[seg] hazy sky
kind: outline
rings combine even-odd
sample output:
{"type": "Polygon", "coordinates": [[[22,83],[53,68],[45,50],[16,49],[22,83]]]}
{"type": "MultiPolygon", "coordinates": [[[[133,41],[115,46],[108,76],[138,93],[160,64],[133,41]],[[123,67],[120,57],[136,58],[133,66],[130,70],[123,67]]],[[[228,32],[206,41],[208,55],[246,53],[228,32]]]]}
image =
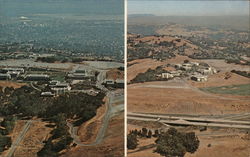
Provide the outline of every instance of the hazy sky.
{"type": "Polygon", "coordinates": [[[223,15],[249,15],[249,1],[245,0],[246,1],[225,1],[227,0],[220,1],[216,0],[204,1],[192,0],[190,1],[186,0],[182,1],[178,0],[173,1],[167,0],[128,0],[128,14],[144,14],[165,15],[182,15],[201,16],[206,15],[210,16],[223,15]]]}

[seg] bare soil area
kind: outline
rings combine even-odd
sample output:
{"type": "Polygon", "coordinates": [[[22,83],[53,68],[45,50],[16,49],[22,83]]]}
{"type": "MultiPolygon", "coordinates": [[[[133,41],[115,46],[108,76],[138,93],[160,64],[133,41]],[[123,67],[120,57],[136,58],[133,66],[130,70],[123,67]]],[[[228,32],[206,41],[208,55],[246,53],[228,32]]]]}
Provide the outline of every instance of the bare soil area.
{"type": "Polygon", "coordinates": [[[231,64],[227,63],[223,60],[211,59],[206,59],[202,60],[199,60],[206,63],[212,66],[218,70],[219,70],[223,72],[230,72],[232,70],[246,71],[250,71],[250,70],[249,66],[245,65],[233,64],[232,62],[231,64]]]}
{"type": "MultiPolygon", "coordinates": [[[[53,128],[46,127],[47,124],[50,124],[46,122],[42,122],[41,120],[36,120],[38,121],[33,122],[31,126],[23,140],[17,148],[14,154],[15,157],[22,157],[26,156],[30,157],[34,157],[38,156],[35,154],[44,146],[43,141],[50,137],[50,132],[51,132],[53,128]]],[[[17,133],[20,133],[21,131],[19,128],[17,133]]]]}
{"type": "Polygon", "coordinates": [[[220,72],[209,76],[207,82],[198,82],[189,80],[188,83],[193,86],[196,87],[200,88],[203,87],[211,87],[222,86],[235,85],[244,84],[248,84],[250,83],[250,79],[246,77],[233,73],[229,72],[220,72]],[[226,79],[224,78],[228,75],[230,75],[230,78],[226,79]]]}
{"type": "Polygon", "coordinates": [[[0,80],[0,87],[8,87],[19,88],[25,85],[27,84],[25,83],[20,83],[9,81],[4,81],[0,80]]]}
{"type": "Polygon", "coordinates": [[[116,69],[112,69],[110,70],[105,74],[107,75],[106,78],[109,79],[115,79],[113,80],[120,79],[124,79],[124,71],[123,71],[116,69]]]}
{"type": "MultiPolygon", "coordinates": [[[[12,132],[9,136],[11,137],[12,142],[15,141],[19,134],[22,130],[24,125],[25,125],[25,121],[21,120],[18,120],[16,123],[14,128],[12,132]]],[[[3,152],[2,155],[2,156],[6,156],[8,151],[9,150],[7,150],[3,152]]]]}
{"type": "Polygon", "coordinates": [[[234,113],[242,113],[250,111],[250,106],[249,102],[250,98],[247,96],[242,96],[222,95],[210,94],[191,89],[183,84],[180,84],[176,82],[163,81],[159,82],[150,82],[138,84],[132,84],[128,86],[128,112],[146,112],[150,113],[181,114],[202,115],[200,114],[208,115],[234,113]]]}

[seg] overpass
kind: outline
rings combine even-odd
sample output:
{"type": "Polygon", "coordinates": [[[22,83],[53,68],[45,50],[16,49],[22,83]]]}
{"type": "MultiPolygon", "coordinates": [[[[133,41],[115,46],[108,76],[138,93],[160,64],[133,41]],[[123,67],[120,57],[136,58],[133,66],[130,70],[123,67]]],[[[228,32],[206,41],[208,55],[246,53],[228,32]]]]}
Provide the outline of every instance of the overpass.
{"type": "Polygon", "coordinates": [[[209,118],[195,117],[190,116],[164,115],[153,114],[139,113],[135,113],[129,112],[127,113],[127,117],[130,121],[131,120],[150,121],[159,122],[171,125],[175,125],[192,126],[198,126],[217,127],[231,128],[246,129],[250,129],[250,122],[248,121],[240,121],[236,120],[220,119],[209,118]]]}

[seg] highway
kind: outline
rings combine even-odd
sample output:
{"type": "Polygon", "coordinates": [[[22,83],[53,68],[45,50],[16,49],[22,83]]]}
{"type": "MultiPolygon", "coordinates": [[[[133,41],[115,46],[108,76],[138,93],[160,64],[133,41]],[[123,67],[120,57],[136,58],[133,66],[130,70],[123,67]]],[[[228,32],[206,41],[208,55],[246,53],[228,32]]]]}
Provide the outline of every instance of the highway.
{"type": "Polygon", "coordinates": [[[7,155],[5,156],[8,157],[12,157],[16,149],[19,145],[25,136],[29,129],[33,121],[34,120],[31,120],[27,121],[23,128],[21,132],[16,139],[12,144],[9,150],[8,151],[7,155]]]}
{"type": "Polygon", "coordinates": [[[129,112],[127,115],[127,118],[131,120],[150,121],[165,123],[166,124],[192,126],[201,126],[214,127],[231,128],[246,129],[250,129],[250,122],[248,121],[240,121],[232,120],[220,119],[206,118],[182,116],[162,115],[153,114],[137,113],[133,113],[129,112]]]}

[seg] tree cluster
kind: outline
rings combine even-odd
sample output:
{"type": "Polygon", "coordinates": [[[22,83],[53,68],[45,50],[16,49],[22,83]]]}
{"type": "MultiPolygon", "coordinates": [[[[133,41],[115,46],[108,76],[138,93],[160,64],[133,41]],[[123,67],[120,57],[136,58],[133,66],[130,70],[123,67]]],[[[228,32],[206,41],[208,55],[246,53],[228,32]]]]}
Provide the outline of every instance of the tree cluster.
{"type": "Polygon", "coordinates": [[[159,136],[155,142],[156,142],[156,148],[154,151],[158,153],[163,156],[168,157],[185,157],[183,156],[187,153],[185,152],[193,153],[198,149],[199,145],[199,140],[197,136],[196,136],[194,132],[184,133],[179,132],[174,128],[170,128],[167,132],[163,133],[159,136]]]}

